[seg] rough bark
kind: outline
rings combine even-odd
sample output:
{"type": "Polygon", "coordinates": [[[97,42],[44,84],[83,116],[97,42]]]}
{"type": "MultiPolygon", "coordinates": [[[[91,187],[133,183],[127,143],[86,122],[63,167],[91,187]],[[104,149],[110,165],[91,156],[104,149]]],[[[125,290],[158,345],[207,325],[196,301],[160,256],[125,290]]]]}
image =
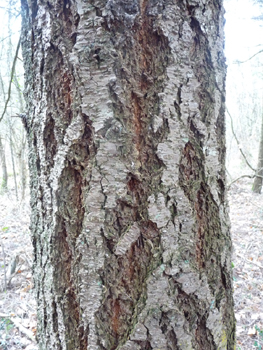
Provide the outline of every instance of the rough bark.
{"type": "Polygon", "coordinates": [[[225,142],[224,101],[225,61],[223,55],[223,14],[222,1],[107,0],[32,0],[29,5],[22,0],[23,20],[22,39],[26,76],[27,119],[25,125],[28,133],[32,215],[31,226],[35,258],[34,268],[35,286],[38,304],[38,338],[40,349],[139,350],[234,349],[234,322],[231,274],[231,243],[225,192],[225,142]]]}
{"type": "Polygon", "coordinates": [[[263,118],[262,116],[261,127],[260,140],[259,147],[258,160],[256,176],[254,180],[252,189],[254,193],[261,193],[262,189],[263,171],[263,118]]]}

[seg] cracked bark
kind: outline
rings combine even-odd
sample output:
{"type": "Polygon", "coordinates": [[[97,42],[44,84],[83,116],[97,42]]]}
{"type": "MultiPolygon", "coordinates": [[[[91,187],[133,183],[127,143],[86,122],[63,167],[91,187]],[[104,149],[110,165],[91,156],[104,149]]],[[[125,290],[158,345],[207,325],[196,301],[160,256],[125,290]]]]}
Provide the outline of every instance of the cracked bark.
{"type": "Polygon", "coordinates": [[[123,1],[117,0],[31,1],[21,0],[23,16],[22,43],[26,75],[27,122],[30,157],[32,219],[31,227],[35,258],[34,267],[35,288],[38,302],[38,341],[41,349],[117,350],[180,349],[234,349],[235,340],[231,274],[231,243],[225,189],[225,146],[224,101],[225,62],[223,55],[223,13],[222,2],[143,0],[123,1]]]}

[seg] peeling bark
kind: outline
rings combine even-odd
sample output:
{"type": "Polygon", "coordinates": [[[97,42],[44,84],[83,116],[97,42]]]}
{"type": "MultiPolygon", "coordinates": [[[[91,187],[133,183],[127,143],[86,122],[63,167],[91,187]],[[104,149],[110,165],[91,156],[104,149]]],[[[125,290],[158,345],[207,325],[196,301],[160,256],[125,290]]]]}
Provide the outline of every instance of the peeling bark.
{"type": "Polygon", "coordinates": [[[38,341],[41,349],[142,350],[234,349],[235,337],[235,324],[233,311],[231,261],[231,246],[225,184],[225,127],[224,123],[225,65],[223,54],[223,10],[221,1],[108,0],[30,1],[22,0],[23,28],[22,43],[26,75],[25,95],[27,100],[28,120],[29,163],[31,176],[32,236],[35,257],[34,274],[38,306],[38,341]]]}

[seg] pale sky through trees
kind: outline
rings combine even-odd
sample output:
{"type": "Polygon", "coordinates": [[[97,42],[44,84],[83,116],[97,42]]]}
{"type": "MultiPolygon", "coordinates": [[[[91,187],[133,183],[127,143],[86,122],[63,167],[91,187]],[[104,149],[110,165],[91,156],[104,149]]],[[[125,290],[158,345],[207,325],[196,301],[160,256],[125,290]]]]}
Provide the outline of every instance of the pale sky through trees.
{"type": "MultiPolygon", "coordinates": [[[[226,21],[225,28],[225,54],[227,62],[226,99],[226,104],[233,120],[233,127],[238,138],[241,147],[251,163],[255,168],[257,163],[258,148],[260,136],[260,128],[262,116],[263,87],[263,20],[252,19],[263,14],[263,8],[258,5],[255,0],[224,0],[224,4],[226,12],[225,17],[226,21]],[[256,54],[261,51],[262,53],[256,54]]],[[[234,179],[244,174],[250,174],[250,169],[245,168],[243,158],[237,147],[236,141],[233,139],[233,135],[230,124],[230,117],[226,112],[227,138],[227,160],[226,165],[229,172],[234,179]]]]}
{"type": "Polygon", "coordinates": [[[226,12],[225,16],[226,20],[225,29],[225,36],[226,40],[225,47],[225,53],[229,64],[236,60],[242,61],[248,59],[249,57],[263,48],[263,22],[251,19],[259,15],[263,12],[263,10],[259,6],[255,4],[253,0],[225,0],[224,4],[226,12]]]}
{"type": "MultiPolygon", "coordinates": [[[[254,0],[225,0],[224,5],[226,10],[225,19],[226,17],[225,31],[226,41],[225,48],[226,46],[225,53],[227,58],[228,64],[235,60],[245,60],[249,58],[251,54],[255,53],[263,47],[263,23],[251,19],[263,12],[258,5],[256,5],[254,0]],[[262,45],[262,47],[257,45],[262,45]]],[[[7,17],[4,8],[8,7],[8,0],[0,0],[0,11],[1,29],[1,33],[7,33],[7,17]]],[[[20,19],[12,18],[12,30],[14,34],[20,31],[20,19]]],[[[18,8],[14,11],[17,12],[18,8]]]]}
{"type": "Polygon", "coordinates": [[[253,18],[263,14],[263,8],[256,4],[256,0],[225,0],[224,4],[226,12],[225,17],[226,21],[225,26],[225,54],[228,66],[227,75],[227,102],[228,108],[235,109],[237,114],[237,108],[232,104],[235,104],[234,95],[246,93],[248,94],[257,91],[262,90],[263,82],[263,71],[262,67],[263,57],[263,21],[254,19],[253,18]],[[236,64],[239,62],[237,61],[246,63],[236,64]],[[262,53],[257,54],[260,50],[262,53]],[[253,55],[254,59],[250,59],[253,55]]]}
{"type": "MultiPolygon", "coordinates": [[[[257,90],[262,89],[263,81],[263,72],[262,76],[252,67],[263,58],[263,52],[247,63],[239,65],[234,62],[239,61],[244,61],[248,59],[263,48],[263,22],[251,19],[263,13],[263,9],[259,5],[255,4],[255,0],[224,0],[224,4],[226,12],[225,17],[226,21],[225,26],[225,53],[228,67],[227,92],[227,105],[234,113],[238,113],[233,97],[232,92],[237,95],[239,88],[241,90],[245,87],[247,91],[257,90]],[[233,88],[233,82],[236,85],[233,88]]],[[[8,14],[5,8],[8,8],[8,0],[0,0],[0,18],[1,24],[0,35],[0,41],[8,36],[8,14]]],[[[20,18],[14,16],[11,20],[12,40],[12,44],[16,47],[20,32],[20,18]]],[[[6,47],[7,40],[4,40],[1,45],[5,44],[5,48],[0,48],[0,62],[2,69],[2,75],[6,75],[6,79],[8,79],[8,72],[4,72],[4,68],[6,64],[6,47]]],[[[19,9],[16,7],[13,13],[17,13],[19,9]]],[[[17,6],[19,5],[18,1],[17,6]]]]}
{"type": "MultiPolygon", "coordinates": [[[[249,58],[249,57],[263,48],[263,22],[254,20],[251,18],[257,16],[261,13],[263,13],[263,9],[256,5],[254,0],[225,0],[224,4],[226,12],[225,16],[226,20],[225,29],[225,36],[226,40],[225,45],[225,53],[228,65],[237,60],[243,61],[249,58]]],[[[7,14],[4,9],[8,7],[8,0],[0,0],[0,9],[1,31],[1,36],[7,33],[7,14]]],[[[15,36],[14,41],[18,40],[18,37],[20,29],[20,18],[13,18],[11,22],[12,30],[15,36]]],[[[17,14],[18,9],[14,10],[17,14]]]]}

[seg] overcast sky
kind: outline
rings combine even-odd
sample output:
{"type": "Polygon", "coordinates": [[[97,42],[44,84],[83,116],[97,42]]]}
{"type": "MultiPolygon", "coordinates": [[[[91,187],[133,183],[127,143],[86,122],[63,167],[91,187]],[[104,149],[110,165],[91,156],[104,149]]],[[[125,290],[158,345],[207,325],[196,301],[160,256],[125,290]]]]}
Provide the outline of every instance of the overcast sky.
{"type": "MultiPolygon", "coordinates": [[[[254,20],[252,18],[263,13],[263,7],[261,8],[257,5],[255,5],[255,0],[224,0],[224,4],[226,11],[225,17],[226,21],[225,28],[225,55],[226,55],[229,72],[229,74],[231,69],[236,70],[234,62],[238,60],[243,61],[249,58],[260,50],[263,50],[263,22],[254,20]]],[[[0,29],[1,37],[6,37],[7,33],[7,15],[1,7],[7,6],[7,0],[0,0],[0,18],[2,25],[0,29]]],[[[20,18],[15,19],[13,16],[11,23],[11,29],[13,33],[17,33],[12,38],[13,45],[15,46],[19,36],[20,24],[20,18]]],[[[248,68],[249,63],[240,68],[245,72],[248,68]]],[[[263,53],[257,57],[263,60],[263,53]]],[[[4,56],[3,51],[1,55],[2,59],[4,56]]],[[[250,64],[254,64],[255,60],[253,60],[250,64]]]]}
{"type": "MultiPolygon", "coordinates": [[[[263,7],[262,9],[257,5],[254,4],[255,0],[224,0],[224,4],[226,11],[225,17],[226,19],[225,29],[226,47],[225,53],[229,64],[234,60],[244,60],[249,58],[254,53],[263,48],[263,21],[261,26],[260,21],[256,21],[251,18],[263,12],[263,7]],[[262,46],[257,46],[261,44],[262,46]]],[[[3,19],[4,11],[1,7],[5,7],[7,4],[7,0],[0,0],[0,11],[1,23],[7,19],[7,15],[6,14],[3,19]]],[[[17,32],[19,30],[20,20],[16,20],[13,18],[12,22],[13,32],[17,32]]],[[[5,31],[5,26],[1,25],[1,32],[5,31]]]]}
{"type": "Polygon", "coordinates": [[[240,60],[242,61],[248,59],[252,54],[257,52],[261,49],[263,49],[263,22],[254,20],[251,18],[263,13],[263,7],[262,9],[257,5],[255,5],[253,0],[225,0],[224,4],[226,11],[225,17],[226,19],[225,29],[226,47],[225,53],[229,64],[236,60],[240,60]]]}

